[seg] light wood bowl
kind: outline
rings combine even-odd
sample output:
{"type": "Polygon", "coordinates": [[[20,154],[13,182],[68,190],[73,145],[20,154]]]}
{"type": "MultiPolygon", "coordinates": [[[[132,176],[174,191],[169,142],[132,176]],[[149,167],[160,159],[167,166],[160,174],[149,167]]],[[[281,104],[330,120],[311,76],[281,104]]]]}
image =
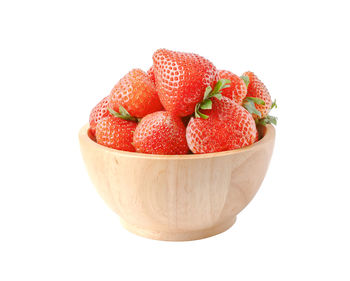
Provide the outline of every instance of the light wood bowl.
{"type": "Polygon", "coordinates": [[[124,227],[134,233],[149,238],[161,240],[180,241],[201,239],[221,233],[230,228],[234,223],[237,215],[252,199],[258,190],[263,180],[268,167],[274,146],[275,130],[273,126],[269,125],[262,131],[264,135],[261,140],[250,146],[241,149],[219,153],[165,156],[119,151],[102,146],[93,141],[87,124],[80,131],[79,135],[81,150],[89,175],[98,192],[110,208],[118,214],[124,227]]]}

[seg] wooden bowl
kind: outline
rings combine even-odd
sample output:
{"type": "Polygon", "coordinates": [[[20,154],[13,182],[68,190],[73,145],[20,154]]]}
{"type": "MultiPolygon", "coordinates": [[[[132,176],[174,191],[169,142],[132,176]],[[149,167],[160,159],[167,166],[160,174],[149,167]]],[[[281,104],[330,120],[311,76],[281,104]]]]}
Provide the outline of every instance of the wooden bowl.
{"type": "Polygon", "coordinates": [[[216,235],[230,228],[234,223],[237,215],[252,199],[263,181],[273,150],[275,135],[275,128],[269,124],[264,130],[262,139],[250,146],[236,150],[217,153],[167,156],[163,155],[153,155],[120,151],[101,146],[92,140],[87,124],[80,131],[79,135],[81,150],[88,172],[98,192],[110,208],[118,214],[124,227],[133,233],[152,239],[176,241],[194,240],[216,235]]]}

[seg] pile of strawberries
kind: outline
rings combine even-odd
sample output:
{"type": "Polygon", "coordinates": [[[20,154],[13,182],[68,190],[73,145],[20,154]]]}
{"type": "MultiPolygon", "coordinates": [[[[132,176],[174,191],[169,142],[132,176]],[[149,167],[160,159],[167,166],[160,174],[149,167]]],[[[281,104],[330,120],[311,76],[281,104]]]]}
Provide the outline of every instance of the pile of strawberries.
{"type": "Polygon", "coordinates": [[[99,144],[115,149],[143,153],[168,155],[172,154],[209,153],[236,149],[253,144],[259,139],[257,125],[276,124],[276,118],[268,115],[270,110],[277,105],[272,100],[266,87],[253,72],[246,72],[240,77],[227,70],[219,70],[208,60],[196,54],[171,51],[164,49],[159,49],[153,55],[153,65],[147,73],[139,69],[132,70],[128,73],[115,85],[110,94],[97,104],[93,109],[90,115],[90,132],[99,144]]]}

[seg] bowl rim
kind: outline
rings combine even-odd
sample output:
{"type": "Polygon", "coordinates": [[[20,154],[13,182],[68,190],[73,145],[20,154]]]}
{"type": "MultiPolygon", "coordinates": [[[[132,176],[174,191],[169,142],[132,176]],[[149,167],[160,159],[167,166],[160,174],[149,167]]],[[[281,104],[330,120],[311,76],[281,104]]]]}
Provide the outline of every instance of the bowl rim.
{"type": "Polygon", "coordinates": [[[174,159],[179,160],[186,159],[199,160],[197,159],[213,158],[226,156],[230,155],[243,153],[257,148],[264,145],[269,142],[274,141],[275,137],[275,129],[273,125],[268,124],[266,127],[265,132],[262,138],[258,141],[251,145],[238,149],[226,151],[209,153],[203,154],[196,154],[174,155],[166,155],[148,154],[135,152],[131,152],[118,150],[101,145],[96,142],[89,137],[88,132],[89,128],[89,124],[87,123],[80,129],[79,134],[79,138],[81,142],[85,142],[89,145],[95,147],[96,150],[102,150],[116,155],[140,158],[147,159],[167,159],[165,160],[174,159]]]}

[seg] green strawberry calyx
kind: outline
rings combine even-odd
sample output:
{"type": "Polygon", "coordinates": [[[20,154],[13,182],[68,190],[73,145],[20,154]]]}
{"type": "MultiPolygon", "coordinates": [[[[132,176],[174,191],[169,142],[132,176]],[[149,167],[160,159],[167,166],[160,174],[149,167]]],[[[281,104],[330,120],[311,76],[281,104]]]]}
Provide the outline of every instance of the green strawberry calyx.
{"type": "MultiPolygon", "coordinates": [[[[243,101],[242,105],[246,110],[252,114],[256,114],[257,116],[261,118],[261,112],[256,108],[256,104],[261,105],[265,105],[265,101],[259,98],[253,97],[246,97],[243,101]]],[[[243,74],[240,78],[243,80],[247,88],[250,82],[250,80],[248,76],[244,75],[243,74]]]]}
{"type": "Polygon", "coordinates": [[[276,99],[275,99],[272,104],[270,110],[274,109],[272,108],[277,108],[277,106],[276,99]]]}
{"type": "Polygon", "coordinates": [[[248,88],[248,86],[250,82],[250,80],[248,76],[244,75],[243,74],[240,78],[243,80],[247,88],[248,88]]]}
{"type": "Polygon", "coordinates": [[[222,94],[221,94],[223,89],[230,87],[230,85],[231,81],[227,79],[220,79],[216,84],[213,90],[211,86],[209,86],[206,88],[202,102],[196,104],[195,111],[195,117],[198,118],[208,119],[209,116],[200,112],[200,109],[212,109],[212,103],[211,98],[215,97],[216,98],[220,100],[222,99],[222,94]]]}
{"type": "Polygon", "coordinates": [[[267,116],[261,119],[257,119],[256,122],[257,125],[261,125],[266,126],[268,124],[272,124],[277,125],[277,122],[278,118],[274,116],[268,115],[267,116]]]}
{"type": "MultiPolygon", "coordinates": [[[[259,119],[256,120],[256,124],[266,126],[268,124],[272,124],[277,125],[277,122],[278,118],[274,116],[268,115],[266,117],[259,119]]],[[[273,108],[277,108],[277,106],[276,99],[275,99],[272,104],[270,108],[270,112],[273,108]]]]}
{"type": "Polygon", "coordinates": [[[262,99],[254,97],[246,97],[243,101],[243,103],[242,104],[245,109],[252,114],[256,114],[257,116],[261,117],[261,112],[256,108],[256,104],[261,105],[265,105],[265,103],[262,99]]]}
{"type": "Polygon", "coordinates": [[[131,116],[127,110],[122,106],[120,104],[119,109],[119,113],[110,108],[108,108],[108,110],[113,116],[129,121],[133,121],[137,122],[139,120],[135,117],[131,116]]]}

